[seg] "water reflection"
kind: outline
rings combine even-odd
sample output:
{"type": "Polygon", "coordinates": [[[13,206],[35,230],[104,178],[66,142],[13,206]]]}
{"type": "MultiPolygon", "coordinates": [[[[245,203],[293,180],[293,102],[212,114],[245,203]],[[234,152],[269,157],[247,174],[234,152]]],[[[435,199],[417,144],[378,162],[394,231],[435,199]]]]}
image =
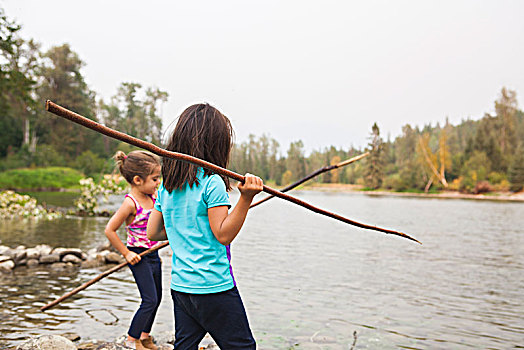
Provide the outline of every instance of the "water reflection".
{"type": "Polygon", "coordinates": [[[50,207],[59,207],[66,208],[74,206],[74,202],[79,196],[79,192],[62,192],[54,191],[50,192],[46,191],[38,191],[34,192],[20,192],[20,194],[28,195],[36,199],[39,204],[44,205],[50,207]]]}
{"type": "MultiPolygon", "coordinates": [[[[288,348],[305,349],[348,349],[356,338],[356,349],[512,348],[523,347],[524,331],[522,292],[524,284],[524,204],[431,199],[371,198],[356,194],[333,194],[301,192],[297,195],[316,205],[360,221],[407,232],[423,242],[423,247],[400,238],[354,228],[328,219],[275,199],[253,210],[233,247],[233,268],[260,349],[288,348]]],[[[83,339],[96,338],[109,340],[125,333],[130,319],[138,306],[138,293],[128,270],[121,270],[43,314],[38,310],[41,306],[97,275],[99,269],[71,270],[58,273],[47,269],[20,269],[11,275],[3,275],[0,287],[0,346],[16,344],[28,336],[46,333],[59,334],[71,330],[81,335],[83,339]]],[[[107,218],[71,218],[52,222],[16,221],[3,223],[0,232],[1,244],[33,246],[42,242],[57,246],[88,248],[107,242],[103,231],[107,218]]],[[[169,292],[169,258],[163,250],[164,297],[153,332],[173,329],[172,307],[169,292]]]]}

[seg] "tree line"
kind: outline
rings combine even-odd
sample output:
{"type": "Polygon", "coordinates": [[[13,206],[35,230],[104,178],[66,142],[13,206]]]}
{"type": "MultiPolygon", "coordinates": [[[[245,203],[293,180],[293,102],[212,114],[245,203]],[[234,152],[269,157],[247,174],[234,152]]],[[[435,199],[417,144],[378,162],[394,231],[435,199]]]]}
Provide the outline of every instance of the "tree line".
{"type": "Polygon", "coordinates": [[[314,151],[306,157],[302,141],[291,143],[285,155],[280,154],[278,142],[266,135],[259,137],[250,134],[249,140],[234,147],[231,168],[240,173],[248,171],[259,175],[264,179],[283,185],[293,182],[324,166],[335,164],[369,150],[371,155],[356,163],[324,174],[312,181],[324,183],[358,184],[370,189],[385,189],[397,191],[414,191],[457,190],[468,193],[478,193],[496,191],[521,191],[524,185],[524,113],[518,109],[515,91],[502,88],[499,98],[495,102],[495,114],[486,114],[479,120],[467,119],[455,126],[446,121],[444,125],[426,125],[421,128],[407,124],[402,127],[402,133],[393,140],[384,140],[380,134],[379,126],[375,123],[370,132],[368,145],[364,148],[337,149],[333,146],[314,151]]]}
{"type": "Polygon", "coordinates": [[[90,175],[109,169],[112,165],[110,158],[117,148],[130,148],[116,141],[50,115],[44,110],[45,100],[49,99],[84,116],[145,140],[160,145],[162,134],[161,104],[167,101],[168,93],[155,87],[144,87],[138,82],[124,82],[120,84],[115,95],[108,101],[98,98],[95,92],[89,88],[81,71],[85,64],[67,43],[42,51],[40,44],[31,39],[27,40],[20,36],[21,26],[9,19],[2,8],[0,8],[0,159],[0,171],[7,169],[34,166],[67,166],[81,170],[90,175]]]}
{"type": "MultiPolygon", "coordinates": [[[[392,140],[384,140],[376,123],[371,128],[368,146],[344,149],[331,146],[306,154],[304,143],[300,140],[291,143],[284,153],[281,149],[281,145],[269,135],[250,135],[248,140],[234,145],[229,168],[239,173],[251,172],[258,175],[268,182],[283,185],[293,182],[322,167],[334,164],[367,151],[372,152],[368,157],[349,166],[325,173],[312,181],[324,183],[358,184],[370,189],[388,189],[398,191],[430,191],[448,189],[474,193],[511,190],[520,191],[524,185],[524,114],[518,107],[515,91],[502,88],[493,115],[487,113],[479,120],[466,119],[456,126],[446,121],[445,125],[403,126],[401,135],[392,140]]],[[[80,170],[90,176],[112,171],[113,167],[111,157],[118,148],[129,152],[132,147],[46,114],[43,108],[46,98],[115,129],[162,146],[162,131],[161,106],[167,101],[168,93],[155,87],[144,87],[138,82],[122,82],[110,101],[105,101],[89,88],[81,71],[85,64],[68,44],[52,47],[44,53],[38,43],[20,37],[20,26],[9,19],[0,7],[0,170],[26,167],[66,166],[80,170]]]]}

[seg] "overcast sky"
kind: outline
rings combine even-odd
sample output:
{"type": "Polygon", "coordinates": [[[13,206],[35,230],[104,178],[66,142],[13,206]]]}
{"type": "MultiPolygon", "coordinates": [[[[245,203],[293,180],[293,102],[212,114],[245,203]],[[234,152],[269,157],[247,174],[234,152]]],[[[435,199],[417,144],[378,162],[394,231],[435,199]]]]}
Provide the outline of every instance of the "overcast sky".
{"type": "Polygon", "coordinates": [[[467,118],[478,119],[494,110],[494,102],[503,86],[516,90],[521,110],[524,99],[524,1],[493,0],[449,1],[276,1],[153,1],[0,0],[7,16],[22,25],[22,37],[36,39],[45,49],[68,42],[86,64],[83,73],[91,89],[108,102],[121,82],[137,82],[145,86],[155,86],[169,93],[169,99],[162,110],[165,127],[190,104],[205,101],[217,107],[232,120],[238,142],[246,140],[249,134],[261,135],[265,133],[279,141],[284,153],[291,141],[302,140],[307,151],[333,145],[337,147],[365,146],[372,124],[377,121],[384,138],[398,136],[404,124],[418,125],[443,123],[447,116],[454,125],[467,118]]]}

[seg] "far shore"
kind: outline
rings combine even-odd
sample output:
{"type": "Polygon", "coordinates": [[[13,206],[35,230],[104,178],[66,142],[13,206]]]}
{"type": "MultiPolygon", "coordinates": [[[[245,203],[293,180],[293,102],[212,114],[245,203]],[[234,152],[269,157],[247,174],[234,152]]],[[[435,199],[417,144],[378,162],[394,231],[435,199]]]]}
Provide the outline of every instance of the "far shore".
{"type": "MultiPolygon", "coordinates": [[[[310,183],[297,187],[295,190],[305,190],[327,192],[347,192],[358,193],[373,196],[394,196],[401,197],[424,198],[457,199],[482,200],[495,201],[507,201],[524,202],[524,190],[517,193],[509,192],[492,192],[480,194],[469,194],[456,191],[445,191],[428,193],[412,192],[396,192],[383,189],[375,190],[363,190],[363,185],[347,184],[343,184],[310,183]]],[[[39,192],[79,192],[79,188],[36,188],[34,189],[21,189],[11,190],[18,193],[39,192]]],[[[269,184],[276,189],[280,190],[284,187],[269,184]]],[[[8,191],[1,188],[0,191],[8,191]]]]}
{"type": "Polygon", "coordinates": [[[482,194],[467,194],[456,191],[446,191],[435,193],[398,192],[383,190],[374,190],[372,191],[362,190],[363,187],[359,185],[347,184],[313,184],[302,187],[301,189],[306,190],[332,192],[349,192],[360,193],[372,196],[396,196],[405,197],[428,198],[453,199],[487,200],[492,201],[509,201],[524,202],[524,191],[516,193],[508,192],[493,192],[482,194]]]}

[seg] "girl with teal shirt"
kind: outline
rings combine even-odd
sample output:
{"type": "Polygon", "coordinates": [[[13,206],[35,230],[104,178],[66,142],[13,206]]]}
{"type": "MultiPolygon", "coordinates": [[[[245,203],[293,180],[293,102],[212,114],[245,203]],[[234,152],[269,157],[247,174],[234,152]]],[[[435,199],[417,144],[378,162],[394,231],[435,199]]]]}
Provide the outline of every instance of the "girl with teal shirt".
{"type": "MultiPolygon", "coordinates": [[[[240,197],[235,207],[229,213],[230,203],[228,192],[231,188],[228,178],[187,162],[164,158],[162,169],[163,181],[159,189],[155,205],[148,222],[147,232],[148,238],[155,241],[168,240],[172,251],[171,292],[174,306],[175,324],[175,349],[196,349],[206,333],[210,334],[221,349],[256,349],[256,344],[252,334],[244,307],[237,288],[232,269],[230,245],[239,232],[244,222],[253,197],[263,189],[262,179],[246,173],[244,184],[239,184],[240,197]]],[[[188,154],[225,168],[228,164],[232,145],[233,130],[229,119],[209,104],[197,104],[187,108],[180,116],[166,149],[170,151],[188,154]]]]}

